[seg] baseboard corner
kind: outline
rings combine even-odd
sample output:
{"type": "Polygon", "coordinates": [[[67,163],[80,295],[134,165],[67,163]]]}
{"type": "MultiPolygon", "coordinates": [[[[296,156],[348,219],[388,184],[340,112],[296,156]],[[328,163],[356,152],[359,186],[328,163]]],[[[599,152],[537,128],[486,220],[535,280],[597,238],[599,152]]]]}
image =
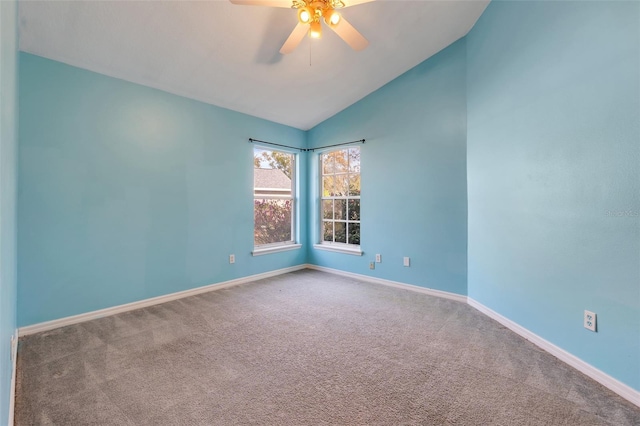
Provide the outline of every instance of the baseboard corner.
{"type": "Polygon", "coordinates": [[[306,268],[325,272],[352,278],[368,282],[411,291],[451,300],[462,303],[467,303],[467,296],[420,286],[384,279],[361,274],[344,271],[312,264],[307,264],[306,268]]]}

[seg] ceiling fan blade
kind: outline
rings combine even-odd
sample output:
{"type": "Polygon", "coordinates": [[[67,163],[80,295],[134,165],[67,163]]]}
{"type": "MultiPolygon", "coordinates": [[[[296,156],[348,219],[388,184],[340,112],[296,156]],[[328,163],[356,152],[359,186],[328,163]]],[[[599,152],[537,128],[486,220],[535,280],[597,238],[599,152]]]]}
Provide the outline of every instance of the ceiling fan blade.
{"type": "Polygon", "coordinates": [[[288,54],[292,52],[300,43],[307,33],[310,25],[306,24],[298,23],[285,42],[280,50],[280,54],[288,54]]]}
{"type": "Polygon", "coordinates": [[[293,4],[292,0],[229,0],[232,4],[239,5],[263,6],[274,7],[288,8],[292,8],[293,4]]]}
{"type": "Polygon", "coordinates": [[[348,7],[355,6],[361,4],[376,1],[374,0],[343,0],[345,5],[344,7],[348,7]]]}
{"type": "Polygon", "coordinates": [[[337,25],[329,26],[335,32],[353,49],[359,51],[365,49],[369,43],[365,37],[361,34],[347,21],[342,16],[337,25]]]}

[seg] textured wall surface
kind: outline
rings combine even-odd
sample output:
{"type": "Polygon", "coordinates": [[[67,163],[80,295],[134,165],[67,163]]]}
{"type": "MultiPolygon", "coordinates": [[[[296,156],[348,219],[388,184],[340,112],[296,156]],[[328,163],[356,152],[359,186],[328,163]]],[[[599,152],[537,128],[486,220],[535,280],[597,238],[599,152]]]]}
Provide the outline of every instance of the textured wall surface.
{"type": "Polygon", "coordinates": [[[295,129],[73,67],[22,52],[20,78],[19,222],[18,271],[19,278],[18,323],[23,326],[304,263],[305,251],[299,250],[253,257],[253,145],[247,142],[250,137],[302,147],[305,143],[305,133],[295,129]],[[236,255],[236,263],[230,266],[227,256],[232,253],[236,255]]]}
{"type": "Polygon", "coordinates": [[[497,2],[490,5],[467,38],[468,57],[469,296],[635,389],[640,389],[640,68],[640,4],[636,2],[497,2]],[[582,323],[584,309],[598,313],[598,333],[584,330],[582,323]]]}
{"type": "MultiPolygon", "coordinates": [[[[462,39],[340,113],[309,131],[309,146],[314,147],[365,138],[367,142],[362,146],[361,247],[365,254],[361,257],[310,249],[309,263],[460,294],[466,294],[467,211],[466,188],[466,44],[462,39]],[[382,254],[383,260],[373,272],[369,268],[369,262],[374,261],[376,252],[382,254]],[[402,259],[406,256],[411,258],[411,267],[403,267],[402,259]]],[[[310,232],[311,242],[319,242],[319,227],[315,226],[319,212],[317,201],[317,156],[310,156],[310,232]]]]}
{"type": "Polygon", "coordinates": [[[17,76],[18,55],[17,50],[17,1],[0,1],[0,8],[0,424],[6,424],[9,414],[10,388],[12,369],[10,340],[16,329],[16,188],[16,162],[17,130],[17,99],[18,95],[17,76]]]}

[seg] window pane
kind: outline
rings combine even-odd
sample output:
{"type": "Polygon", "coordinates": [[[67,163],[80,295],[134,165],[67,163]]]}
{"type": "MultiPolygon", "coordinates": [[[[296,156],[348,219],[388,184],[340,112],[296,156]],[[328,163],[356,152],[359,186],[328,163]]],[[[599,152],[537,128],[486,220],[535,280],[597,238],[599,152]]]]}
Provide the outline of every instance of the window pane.
{"type": "Polygon", "coordinates": [[[360,148],[350,148],[348,153],[349,157],[349,172],[360,173],[360,148]]]}
{"type": "Polygon", "coordinates": [[[335,242],[347,243],[346,242],[346,223],[344,222],[335,222],[335,242]]]}
{"type": "Polygon", "coordinates": [[[350,175],[349,178],[349,195],[354,196],[360,196],[360,175],[358,174],[356,175],[350,175]]]}
{"type": "Polygon", "coordinates": [[[335,188],[335,181],[333,176],[327,176],[323,177],[323,196],[326,197],[330,196],[334,196],[336,191],[335,188]]]}
{"type": "Polygon", "coordinates": [[[360,245],[360,224],[358,223],[349,222],[348,224],[349,236],[348,235],[349,240],[348,242],[349,244],[360,245]]]}
{"type": "Polygon", "coordinates": [[[254,199],[254,244],[256,245],[292,241],[292,227],[291,216],[293,204],[292,200],[278,200],[254,199]]]}
{"type": "Polygon", "coordinates": [[[323,200],[323,218],[326,219],[333,219],[333,201],[331,200],[323,200]]]}
{"type": "Polygon", "coordinates": [[[341,199],[337,199],[336,201],[335,199],[335,212],[334,210],[335,217],[333,217],[337,220],[347,220],[346,211],[347,204],[346,200],[341,199]]]}
{"type": "Polygon", "coordinates": [[[293,172],[294,154],[257,148],[254,148],[254,168],[262,170],[275,170],[272,172],[254,173],[254,187],[259,186],[274,188],[278,188],[283,187],[291,189],[291,180],[293,172]],[[283,179],[281,175],[285,175],[287,179],[283,179]],[[270,185],[261,185],[263,184],[272,184],[270,185]]]}
{"type": "Polygon", "coordinates": [[[322,154],[322,173],[325,174],[332,174],[334,171],[334,158],[332,155],[328,154],[322,154]]]}
{"type": "Polygon", "coordinates": [[[321,194],[321,238],[323,242],[329,242],[358,245],[360,244],[360,202],[359,198],[361,193],[360,166],[360,147],[352,147],[325,153],[320,155],[320,167],[322,172],[320,178],[321,194]]]}
{"type": "Polygon", "coordinates": [[[345,174],[343,175],[335,175],[334,181],[335,187],[334,192],[334,196],[347,196],[348,194],[349,177],[345,174]]]}
{"type": "Polygon", "coordinates": [[[360,220],[360,200],[358,199],[351,199],[348,203],[348,219],[351,220],[360,220]]]}
{"type": "Polygon", "coordinates": [[[260,147],[254,147],[254,245],[292,242],[294,237],[292,216],[294,204],[293,200],[294,190],[293,175],[295,168],[295,155],[290,153],[271,150],[260,147]]]}
{"type": "Polygon", "coordinates": [[[330,222],[327,221],[323,222],[323,241],[333,242],[333,222],[330,222]]]}
{"type": "Polygon", "coordinates": [[[344,173],[348,171],[349,162],[347,150],[341,150],[333,153],[334,159],[334,168],[336,173],[344,173]]]}

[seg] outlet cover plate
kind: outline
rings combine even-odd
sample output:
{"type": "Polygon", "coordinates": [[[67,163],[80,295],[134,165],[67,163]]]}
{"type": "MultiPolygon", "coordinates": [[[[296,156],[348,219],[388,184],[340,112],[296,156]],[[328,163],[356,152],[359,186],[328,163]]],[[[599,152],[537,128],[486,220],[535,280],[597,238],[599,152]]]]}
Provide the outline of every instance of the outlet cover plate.
{"type": "Polygon", "coordinates": [[[376,254],[375,257],[375,262],[377,263],[381,263],[381,254],[376,254]]]}
{"type": "Polygon", "coordinates": [[[405,267],[409,267],[410,265],[410,258],[408,257],[404,257],[403,260],[403,264],[405,267]]]}
{"type": "Polygon", "coordinates": [[[595,332],[597,332],[597,318],[596,313],[586,310],[584,312],[584,327],[589,330],[595,332]]]}

